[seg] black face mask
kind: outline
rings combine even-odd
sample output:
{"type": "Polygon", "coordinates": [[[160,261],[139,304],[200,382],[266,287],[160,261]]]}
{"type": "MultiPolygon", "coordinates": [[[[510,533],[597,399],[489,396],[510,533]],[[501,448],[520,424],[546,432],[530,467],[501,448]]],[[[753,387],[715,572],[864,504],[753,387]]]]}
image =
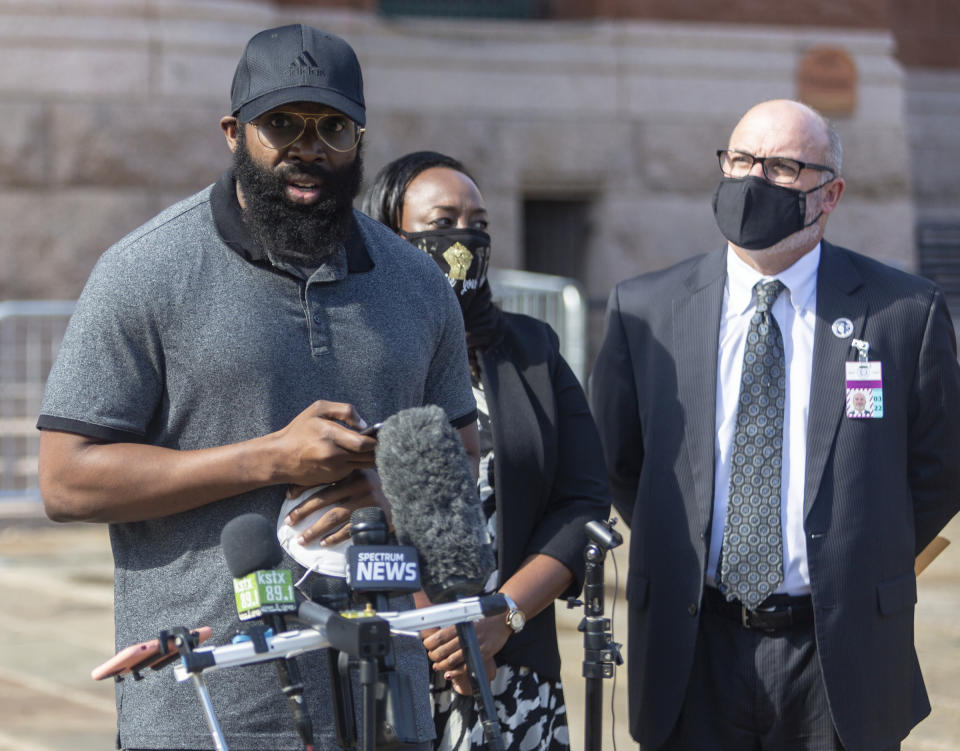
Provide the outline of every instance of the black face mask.
{"type": "Polygon", "coordinates": [[[411,233],[401,233],[404,238],[429,254],[446,274],[464,311],[468,310],[486,278],[490,255],[490,235],[484,231],[475,229],[461,229],[451,228],[411,233]]]}
{"type": "Polygon", "coordinates": [[[771,183],[759,177],[750,176],[742,178],[722,177],[714,193],[712,204],[718,227],[726,239],[736,246],[751,250],[757,250],[769,248],[785,238],[815,223],[822,216],[822,211],[808,223],[804,223],[806,212],[806,196],[824,186],[819,186],[807,191],[793,189],[771,183]]]}

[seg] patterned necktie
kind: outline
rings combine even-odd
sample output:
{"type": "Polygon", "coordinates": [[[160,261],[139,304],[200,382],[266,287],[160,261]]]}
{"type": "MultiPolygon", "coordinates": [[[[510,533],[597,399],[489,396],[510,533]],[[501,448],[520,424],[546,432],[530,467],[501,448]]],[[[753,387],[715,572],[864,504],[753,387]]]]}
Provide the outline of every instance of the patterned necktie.
{"type": "Polygon", "coordinates": [[[780,499],[785,390],[785,361],[781,331],[770,310],[785,285],[775,280],[755,285],[757,305],[750,322],[745,348],[738,409],[732,452],[729,495],[723,534],[720,578],[728,601],[737,598],[751,611],[776,590],[783,579],[783,562],[780,499]]]}

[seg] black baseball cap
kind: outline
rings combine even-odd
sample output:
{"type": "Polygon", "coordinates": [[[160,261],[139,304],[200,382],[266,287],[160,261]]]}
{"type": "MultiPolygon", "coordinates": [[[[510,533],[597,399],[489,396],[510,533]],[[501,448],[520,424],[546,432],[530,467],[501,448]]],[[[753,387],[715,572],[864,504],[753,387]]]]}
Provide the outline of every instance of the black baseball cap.
{"type": "Polygon", "coordinates": [[[242,122],[248,122],[276,107],[293,102],[303,101],[319,103],[336,109],[361,125],[365,125],[365,109],[361,69],[355,53],[348,43],[334,34],[301,24],[296,24],[262,31],[249,40],[236,69],[231,89],[231,112],[242,122]]]}

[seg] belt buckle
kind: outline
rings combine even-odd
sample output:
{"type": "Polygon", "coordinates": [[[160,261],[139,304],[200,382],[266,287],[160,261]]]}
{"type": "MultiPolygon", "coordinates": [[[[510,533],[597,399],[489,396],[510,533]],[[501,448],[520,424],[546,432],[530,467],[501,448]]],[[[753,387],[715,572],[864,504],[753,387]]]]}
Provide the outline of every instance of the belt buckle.
{"type": "Polygon", "coordinates": [[[771,632],[793,625],[794,621],[792,606],[788,605],[785,609],[778,611],[774,608],[762,611],[749,610],[745,605],[741,604],[741,625],[747,629],[754,629],[759,627],[751,623],[751,616],[756,616],[769,615],[775,618],[780,615],[784,616],[781,623],[775,625],[759,626],[761,630],[771,632]]]}
{"type": "Polygon", "coordinates": [[[785,609],[781,612],[785,615],[784,622],[779,628],[788,628],[792,627],[795,623],[794,613],[792,605],[787,605],[785,609]]]}
{"type": "Polygon", "coordinates": [[[778,610],[774,607],[767,610],[747,611],[745,609],[741,616],[741,621],[744,627],[751,629],[759,629],[766,632],[771,633],[784,628],[788,628],[793,625],[795,621],[792,605],[788,605],[783,610],[778,610]],[[748,612],[758,617],[769,616],[764,622],[761,617],[761,623],[757,624],[752,624],[748,622],[748,612]]]}

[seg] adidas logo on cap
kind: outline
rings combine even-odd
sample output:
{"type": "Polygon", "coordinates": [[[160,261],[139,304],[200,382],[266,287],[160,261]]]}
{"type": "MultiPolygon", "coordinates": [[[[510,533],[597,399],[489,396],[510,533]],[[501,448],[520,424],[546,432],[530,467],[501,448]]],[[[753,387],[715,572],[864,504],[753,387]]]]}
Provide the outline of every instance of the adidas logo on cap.
{"type": "Polygon", "coordinates": [[[303,73],[321,78],[326,78],[326,71],[322,69],[310,53],[305,50],[290,64],[289,68],[290,72],[303,73]]]}

